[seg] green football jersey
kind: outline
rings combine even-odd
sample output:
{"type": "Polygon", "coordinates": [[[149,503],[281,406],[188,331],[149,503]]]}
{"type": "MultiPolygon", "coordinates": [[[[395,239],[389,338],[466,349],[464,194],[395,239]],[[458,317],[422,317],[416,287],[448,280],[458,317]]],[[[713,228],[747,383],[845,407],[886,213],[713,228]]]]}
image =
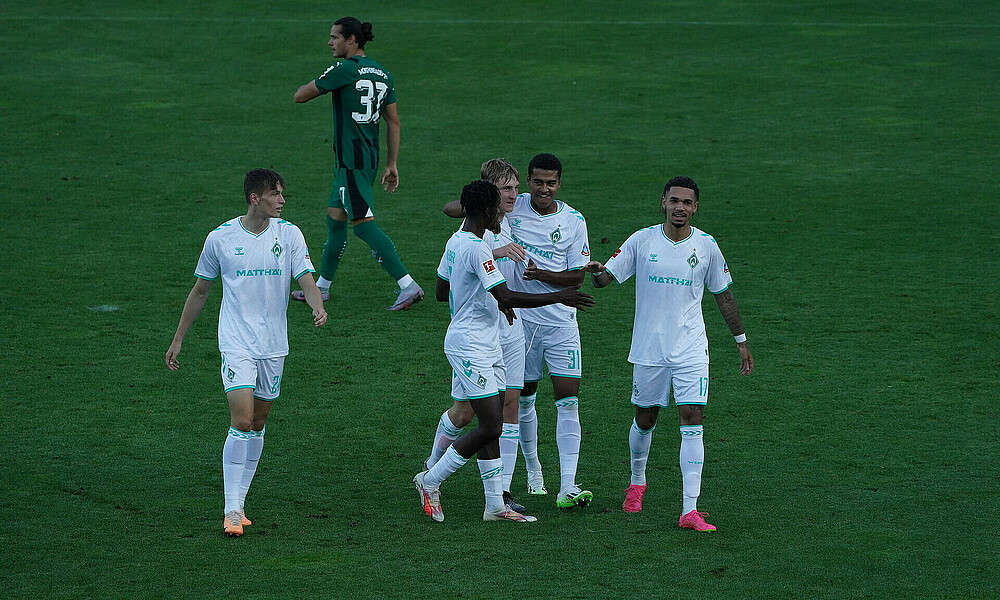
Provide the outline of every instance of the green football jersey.
{"type": "Polygon", "coordinates": [[[377,62],[365,56],[357,56],[344,60],[328,68],[314,83],[322,93],[333,92],[334,145],[339,168],[376,171],[378,165],[380,112],[384,106],[396,102],[392,75],[377,62]]]}

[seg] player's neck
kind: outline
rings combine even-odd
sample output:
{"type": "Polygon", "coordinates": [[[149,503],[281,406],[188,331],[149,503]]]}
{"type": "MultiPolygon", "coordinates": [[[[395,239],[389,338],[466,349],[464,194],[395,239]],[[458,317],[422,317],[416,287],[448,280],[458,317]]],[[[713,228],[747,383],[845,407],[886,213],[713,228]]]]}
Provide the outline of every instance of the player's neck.
{"type": "Polygon", "coordinates": [[[471,233],[481,239],[483,238],[486,228],[482,223],[470,221],[467,217],[464,222],[462,227],[462,231],[471,233]]]}
{"type": "Polygon", "coordinates": [[[356,57],[366,57],[366,55],[364,51],[360,49],[358,49],[354,51],[345,56],[345,60],[350,59],[356,57]]]}
{"type": "Polygon", "coordinates": [[[679,228],[668,222],[663,224],[662,228],[666,237],[675,242],[679,242],[682,241],[691,235],[691,227],[688,223],[679,228]]]}
{"type": "Polygon", "coordinates": [[[243,227],[248,231],[254,234],[258,234],[264,231],[269,224],[269,217],[254,210],[255,207],[251,206],[251,208],[245,216],[240,217],[243,227]]]}
{"type": "Polygon", "coordinates": [[[531,197],[531,205],[535,211],[541,215],[548,215],[557,212],[558,208],[557,200],[553,198],[546,208],[542,208],[537,204],[533,195],[531,197]]]}

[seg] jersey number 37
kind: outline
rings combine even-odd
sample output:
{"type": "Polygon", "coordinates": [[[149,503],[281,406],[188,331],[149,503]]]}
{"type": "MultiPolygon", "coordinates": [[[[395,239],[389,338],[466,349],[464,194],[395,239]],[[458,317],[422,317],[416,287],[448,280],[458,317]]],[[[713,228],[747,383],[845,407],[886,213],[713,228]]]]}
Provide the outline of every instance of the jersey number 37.
{"type": "Polygon", "coordinates": [[[352,112],[352,118],[359,123],[374,123],[378,122],[382,103],[388,90],[388,86],[384,82],[361,79],[356,82],[356,90],[361,93],[360,101],[366,112],[352,112]]]}

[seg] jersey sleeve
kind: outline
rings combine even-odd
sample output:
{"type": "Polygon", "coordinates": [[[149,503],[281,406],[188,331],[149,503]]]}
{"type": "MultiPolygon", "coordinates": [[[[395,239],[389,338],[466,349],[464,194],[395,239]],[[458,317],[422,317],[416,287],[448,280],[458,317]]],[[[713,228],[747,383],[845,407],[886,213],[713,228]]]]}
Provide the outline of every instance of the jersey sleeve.
{"type": "Polygon", "coordinates": [[[496,265],[492,256],[492,252],[487,243],[478,244],[478,251],[472,255],[476,263],[473,268],[485,290],[489,290],[501,283],[505,283],[506,279],[502,275],[496,265]]]}
{"type": "Polygon", "coordinates": [[[195,276],[201,279],[212,281],[216,280],[220,275],[221,271],[221,267],[218,254],[216,240],[211,234],[206,239],[195,270],[195,276]]]}
{"type": "Polygon", "coordinates": [[[574,233],[570,246],[567,251],[567,264],[566,266],[568,271],[579,270],[589,262],[590,258],[590,254],[588,232],[585,219],[580,213],[574,210],[572,213],[575,218],[579,219],[574,229],[574,233]]]}
{"type": "Polygon", "coordinates": [[[290,261],[293,278],[297,280],[303,275],[307,273],[315,273],[315,272],[304,237],[299,228],[293,225],[288,225],[291,229],[290,236],[291,247],[290,261]]]}
{"type": "Polygon", "coordinates": [[[635,261],[638,231],[625,241],[620,248],[615,251],[605,264],[606,269],[610,273],[617,283],[621,284],[626,281],[635,274],[635,261]]]}
{"type": "Polygon", "coordinates": [[[358,76],[356,63],[344,60],[329,67],[320,77],[316,78],[315,83],[318,89],[324,94],[333,91],[354,82],[358,76]]]}
{"type": "Polygon", "coordinates": [[[450,282],[451,276],[451,266],[449,265],[448,256],[450,251],[447,247],[445,251],[442,255],[437,270],[437,276],[442,279],[450,282]]]}
{"type": "Polygon", "coordinates": [[[731,275],[727,264],[717,243],[712,239],[710,246],[710,263],[706,274],[705,285],[711,294],[719,294],[726,290],[732,283],[731,275]]]}

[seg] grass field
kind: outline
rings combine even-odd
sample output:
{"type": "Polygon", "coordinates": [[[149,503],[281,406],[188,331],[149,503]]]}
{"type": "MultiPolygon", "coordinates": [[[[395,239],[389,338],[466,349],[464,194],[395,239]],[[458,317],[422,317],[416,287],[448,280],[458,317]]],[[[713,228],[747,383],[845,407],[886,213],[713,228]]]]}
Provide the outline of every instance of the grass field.
{"type": "MultiPolygon", "coordinates": [[[[0,590],[13,598],[553,598],[1000,598],[1000,392],[997,262],[1000,245],[1000,5],[986,1],[790,2],[347,2],[64,2],[43,0],[0,8],[5,232],[0,354],[5,414],[0,431],[0,590]],[[426,290],[453,223],[440,210],[490,157],[505,156],[523,170],[535,152],[555,152],[564,162],[562,198],[586,215],[594,258],[605,260],[632,231],[657,222],[657,202],[666,178],[690,174],[703,189],[695,225],[715,235],[728,259],[758,370],[740,378],[737,352],[712,300],[705,299],[714,379],[706,421],[706,468],[701,502],[720,532],[705,536],[675,527],[680,501],[676,430],[668,411],[654,437],[645,510],[633,516],[619,510],[627,482],[632,284],[594,291],[600,304],[580,317],[585,367],[580,397],[584,434],[579,481],[596,494],[587,510],[559,513],[550,497],[528,503],[540,522],[527,527],[481,522],[482,485],[469,465],[444,485],[447,522],[436,526],[421,513],[409,482],[429,449],[435,421],[449,402],[449,370],[441,349],[449,310],[429,299],[403,315],[385,312],[395,287],[353,238],[333,289],[330,324],[316,331],[304,306],[289,307],[290,357],[247,510],[256,523],[241,540],[221,536],[221,452],[228,416],[216,373],[218,286],[185,342],[179,373],[162,366],[206,233],[244,210],[240,181],[250,167],[273,167],[288,181],[284,217],[302,228],[318,267],[332,160],[329,102],[294,105],[292,92],[330,65],[326,37],[331,21],[349,13],[376,24],[368,52],[395,75],[402,126],[399,192],[375,194],[380,222],[426,290]]],[[[538,400],[542,461],[553,478],[557,465],[551,387],[542,383],[538,400]]]]}

